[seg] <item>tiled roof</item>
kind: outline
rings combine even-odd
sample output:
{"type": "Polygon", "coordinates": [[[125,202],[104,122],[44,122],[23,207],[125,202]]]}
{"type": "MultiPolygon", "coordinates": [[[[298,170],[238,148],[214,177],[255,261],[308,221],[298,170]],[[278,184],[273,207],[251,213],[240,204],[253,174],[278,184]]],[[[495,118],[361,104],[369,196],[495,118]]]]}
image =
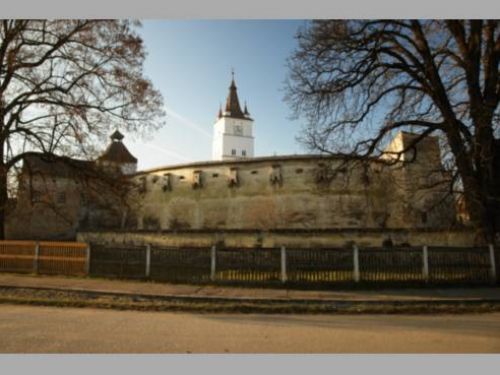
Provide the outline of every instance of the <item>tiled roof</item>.
{"type": "Polygon", "coordinates": [[[123,143],[119,140],[114,140],[108,147],[103,154],[99,157],[98,161],[106,161],[118,163],[137,163],[138,160],[130,153],[123,143]]]}
{"type": "Polygon", "coordinates": [[[33,153],[24,157],[23,172],[34,174],[40,174],[45,176],[58,177],[72,178],[79,174],[82,170],[94,167],[95,163],[92,161],[81,160],[64,157],[42,154],[33,153]]]}

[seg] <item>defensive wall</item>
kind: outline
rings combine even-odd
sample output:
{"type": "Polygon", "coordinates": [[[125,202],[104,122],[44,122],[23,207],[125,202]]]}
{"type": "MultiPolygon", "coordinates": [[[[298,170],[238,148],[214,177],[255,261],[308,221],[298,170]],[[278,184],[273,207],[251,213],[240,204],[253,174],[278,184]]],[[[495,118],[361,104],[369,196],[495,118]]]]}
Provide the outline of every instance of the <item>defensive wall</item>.
{"type": "Polygon", "coordinates": [[[440,186],[421,192],[417,187],[422,180],[422,169],[400,163],[390,166],[377,159],[362,163],[336,156],[301,155],[293,156],[265,157],[233,161],[196,163],[141,172],[134,176],[140,187],[140,193],[137,199],[137,230],[155,230],[210,229],[214,230],[235,229],[251,230],[304,229],[374,228],[378,229],[423,228],[449,228],[454,220],[455,212],[452,203],[443,201],[446,193],[440,186]]]}

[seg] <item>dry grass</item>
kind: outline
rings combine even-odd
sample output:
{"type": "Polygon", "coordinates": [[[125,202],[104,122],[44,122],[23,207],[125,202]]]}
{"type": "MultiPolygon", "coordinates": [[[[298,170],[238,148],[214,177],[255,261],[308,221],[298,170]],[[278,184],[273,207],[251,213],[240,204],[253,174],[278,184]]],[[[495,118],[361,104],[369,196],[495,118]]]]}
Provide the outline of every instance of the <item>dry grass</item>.
{"type": "Polygon", "coordinates": [[[179,311],[205,313],[227,313],[304,314],[419,314],[489,312],[500,312],[500,302],[488,301],[441,301],[437,302],[415,301],[385,301],[377,302],[355,301],[318,301],[290,300],[245,300],[217,298],[198,298],[135,296],[111,293],[102,293],[30,288],[10,288],[2,287],[0,291],[0,303],[37,305],[63,307],[81,307],[126,310],[147,311],[179,311]]]}

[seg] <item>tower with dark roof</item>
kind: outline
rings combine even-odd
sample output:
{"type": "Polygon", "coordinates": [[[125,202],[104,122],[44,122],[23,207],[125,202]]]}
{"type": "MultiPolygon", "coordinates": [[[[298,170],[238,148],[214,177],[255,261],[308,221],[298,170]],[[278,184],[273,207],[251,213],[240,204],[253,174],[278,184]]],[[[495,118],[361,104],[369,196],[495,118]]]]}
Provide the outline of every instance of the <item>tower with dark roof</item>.
{"type": "Polygon", "coordinates": [[[236,84],[234,78],[234,72],[232,72],[232,78],[225,106],[224,111],[220,107],[214,127],[213,148],[213,160],[229,160],[249,158],[254,156],[253,120],[250,116],[246,102],[243,111],[241,108],[238,96],[236,84]]]}
{"type": "Polygon", "coordinates": [[[123,174],[131,174],[137,172],[137,159],[129,151],[123,143],[124,136],[117,130],[110,136],[111,142],[103,154],[98,158],[97,162],[101,165],[108,167],[112,167],[119,168],[123,174]]]}

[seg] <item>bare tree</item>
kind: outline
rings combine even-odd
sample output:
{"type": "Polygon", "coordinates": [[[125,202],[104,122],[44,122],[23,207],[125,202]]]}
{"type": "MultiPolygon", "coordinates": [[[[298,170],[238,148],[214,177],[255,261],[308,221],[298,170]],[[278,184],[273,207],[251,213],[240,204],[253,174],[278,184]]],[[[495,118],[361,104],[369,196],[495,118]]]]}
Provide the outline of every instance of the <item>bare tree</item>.
{"type": "Polygon", "coordinates": [[[494,216],[498,217],[499,171],[493,166],[498,159],[499,111],[500,87],[499,71],[500,51],[500,20],[426,20],[373,20],[339,21],[327,20],[310,22],[298,32],[298,47],[289,60],[289,75],[286,98],[297,117],[303,116],[308,120],[301,139],[312,149],[328,152],[341,152],[369,157],[383,154],[387,139],[397,130],[412,130],[421,134],[406,149],[413,148],[431,134],[439,136],[450,152],[454,173],[449,184],[461,184],[471,221],[483,238],[494,236],[494,216]]]}
{"type": "Polygon", "coordinates": [[[49,156],[54,155],[77,156],[89,159],[95,156],[96,146],[106,139],[111,129],[118,128],[133,132],[153,130],[162,126],[162,96],[143,75],[142,67],[145,57],[145,50],[141,39],[135,30],[139,23],[121,20],[4,20],[0,24],[0,238],[4,237],[5,209],[8,197],[7,176],[28,154],[39,153],[49,156]]]}
{"type": "MultiPolygon", "coordinates": [[[[42,154],[33,154],[25,157],[19,177],[17,197],[19,201],[14,214],[9,223],[15,227],[10,229],[10,233],[17,237],[33,239],[32,235],[39,239],[62,238],[68,239],[74,237],[76,230],[82,230],[112,228],[124,228],[134,223],[133,209],[137,206],[137,191],[140,186],[130,176],[123,173],[119,165],[103,165],[93,161],[79,160],[67,157],[42,154]],[[46,219],[53,229],[52,233],[43,229],[27,230],[29,224],[22,227],[22,223],[29,221],[33,215],[46,219]],[[25,237],[26,234],[32,237],[25,237]]],[[[38,221],[36,227],[46,228],[45,223],[38,221]]]]}

